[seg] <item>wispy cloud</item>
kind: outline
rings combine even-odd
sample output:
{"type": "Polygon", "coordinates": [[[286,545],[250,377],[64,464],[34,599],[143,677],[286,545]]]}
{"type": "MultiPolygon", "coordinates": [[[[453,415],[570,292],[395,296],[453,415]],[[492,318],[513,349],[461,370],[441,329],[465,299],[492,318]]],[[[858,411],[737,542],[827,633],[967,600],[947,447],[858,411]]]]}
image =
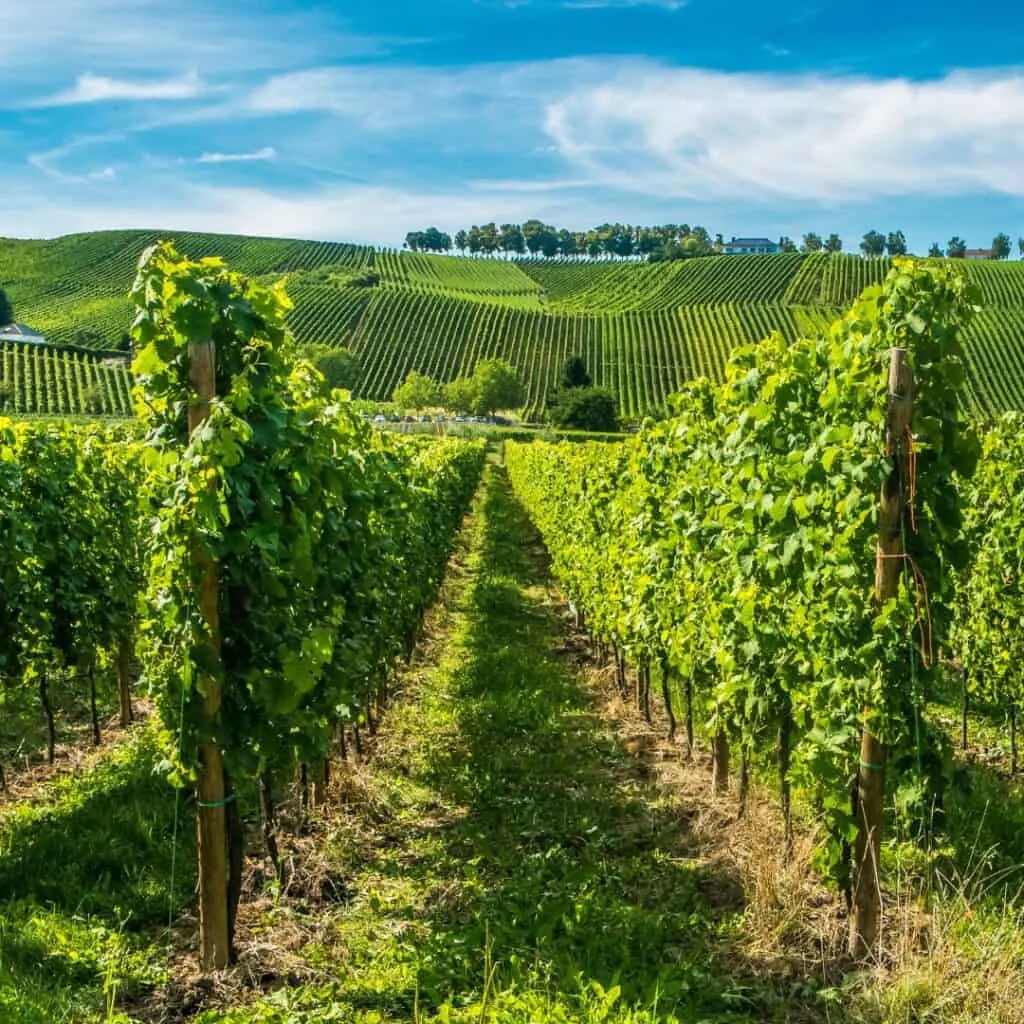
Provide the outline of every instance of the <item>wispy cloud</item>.
{"type": "Polygon", "coordinates": [[[179,0],[164,4],[143,0],[0,0],[0,65],[5,72],[25,71],[31,79],[52,81],[55,69],[69,75],[96,68],[113,73],[145,73],[157,76],[177,73],[183,68],[197,68],[208,78],[222,78],[238,72],[277,71],[356,57],[380,57],[419,40],[353,33],[339,4],[299,5],[271,0],[257,4],[243,4],[220,0],[179,0]]]}
{"type": "Polygon", "coordinates": [[[477,136],[504,135],[525,127],[535,133],[542,121],[544,103],[565,90],[566,81],[585,85],[602,81],[619,62],[614,59],[563,58],[546,61],[478,65],[451,68],[403,67],[372,65],[315,68],[271,77],[237,103],[223,106],[214,112],[218,117],[269,116],[305,112],[323,112],[351,119],[374,131],[429,130],[458,121],[473,122],[477,136]]]}
{"type": "Polygon", "coordinates": [[[119,79],[87,73],[80,76],[73,87],[43,100],[36,101],[33,106],[60,106],[117,101],[176,101],[196,99],[210,90],[195,71],[183,76],[159,79],[137,80],[119,79]]]}
{"type": "Polygon", "coordinates": [[[1017,71],[954,73],[940,80],[920,81],[842,77],[749,75],[639,65],[621,69],[605,83],[575,89],[548,104],[544,128],[571,171],[620,190],[681,198],[847,201],[913,194],[946,195],[992,193],[1024,195],[1024,74],[1017,71]]]}
{"type": "Polygon", "coordinates": [[[564,0],[562,6],[567,9],[595,9],[637,7],[656,7],[671,11],[680,10],[688,5],[689,0],[564,0]]]}
{"type": "Polygon", "coordinates": [[[276,149],[270,145],[254,151],[237,153],[205,152],[197,159],[197,163],[206,164],[244,163],[275,160],[277,156],[276,149]]]}
{"type": "Polygon", "coordinates": [[[344,185],[292,194],[258,187],[209,187],[177,182],[170,174],[161,180],[161,188],[119,190],[106,195],[92,194],[88,203],[51,199],[44,203],[38,193],[24,192],[0,195],[0,212],[6,232],[16,236],[42,237],[71,232],[144,226],[167,226],[179,231],[206,231],[390,244],[403,237],[412,225],[435,223],[454,227],[480,221],[522,221],[534,216],[561,223],[598,224],[607,208],[599,196],[490,190],[390,188],[372,185],[344,185]]]}
{"type": "Polygon", "coordinates": [[[763,43],[762,50],[772,56],[779,58],[790,56],[792,51],[788,48],[771,43],[763,43]]]}
{"type": "Polygon", "coordinates": [[[80,136],[71,140],[65,144],[46,151],[30,154],[27,159],[27,164],[53,181],[65,184],[84,184],[92,182],[110,180],[116,177],[116,168],[112,165],[103,163],[96,169],[89,171],[81,171],[82,160],[81,156],[76,157],[75,166],[77,170],[67,171],[61,169],[60,163],[73,154],[78,154],[91,148],[100,148],[121,142],[123,134],[111,132],[80,136]]]}

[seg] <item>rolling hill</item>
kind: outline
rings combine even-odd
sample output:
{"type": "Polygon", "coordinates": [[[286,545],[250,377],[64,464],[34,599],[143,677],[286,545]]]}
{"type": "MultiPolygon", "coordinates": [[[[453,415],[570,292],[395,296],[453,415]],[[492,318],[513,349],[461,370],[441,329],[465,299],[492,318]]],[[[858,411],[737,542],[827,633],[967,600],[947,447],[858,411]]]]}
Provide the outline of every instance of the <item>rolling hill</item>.
{"type": "MultiPolygon", "coordinates": [[[[567,355],[582,354],[595,381],[616,391],[624,416],[632,417],[662,406],[665,396],[696,375],[718,376],[731,349],[779,329],[788,339],[827,323],[865,287],[883,278],[889,262],[842,255],[730,256],[661,264],[491,260],[392,252],[339,243],[152,231],[116,231],[68,236],[46,241],[0,240],[0,286],[6,289],[19,319],[42,331],[53,342],[95,349],[114,348],[131,322],[127,294],[140,251],[159,237],[169,237],[189,256],[221,255],[236,269],[253,276],[286,277],[295,306],[290,322],[297,340],[353,348],[365,367],[358,396],[384,400],[412,368],[445,380],[468,372],[479,358],[501,355],[516,364],[529,381],[528,414],[540,413],[567,355]]],[[[965,271],[981,289],[984,307],[968,336],[970,408],[980,416],[1024,406],[1024,264],[964,263],[965,271]]],[[[22,406],[49,411],[83,411],[75,365],[92,374],[87,357],[72,355],[32,364],[41,383],[29,383],[19,357],[5,352],[0,363],[4,374],[22,372],[22,406]],[[76,382],[72,387],[48,383],[47,372],[76,382]]],[[[127,412],[127,386],[103,376],[117,371],[97,365],[95,373],[104,411],[127,412]]]]}

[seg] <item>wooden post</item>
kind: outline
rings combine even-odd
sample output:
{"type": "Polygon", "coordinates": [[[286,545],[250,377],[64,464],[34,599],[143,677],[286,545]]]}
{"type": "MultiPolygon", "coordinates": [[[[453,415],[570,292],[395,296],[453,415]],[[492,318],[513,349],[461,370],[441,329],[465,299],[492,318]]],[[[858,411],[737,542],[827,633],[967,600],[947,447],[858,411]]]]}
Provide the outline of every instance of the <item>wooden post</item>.
{"type": "Polygon", "coordinates": [[[694,726],[693,695],[693,669],[687,673],[684,683],[684,708],[687,743],[687,760],[692,760],[694,756],[695,737],[694,726]]]}
{"type": "Polygon", "coordinates": [[[729,780],[729,764],[730,756],[728,736],[723,725],[719,725],[716,729],[712,743],[713,764],[712,769],[712,790],[715,795],[721,795],[728,792],[729,780]]]}
{"type": "MultiPolygon", "coordinates": [[[[204,972],[224,968],[229,960],[228,846],[225,805],[225,774],[221,748],[210,737],[221,709],[221,693],[219,680],[203,672],[199,678],[201,720],[197,790],[197,841],[199,881],[201,963],[204,972]]],[[[193,396],[189,409],[188,423],[191,436],[209,418],[212,401],[216,394],[215,345],[211,342],[189,344],[190,378],[193,396]]],[[[197,544],[192,551],[199,582],[199,606],[210,638],[208,642],[218,661],[220,654],[219,631],[219,584],[217,563],[197,544]]]]}
{"type": "MultiPolygon", "coordinates": [[[[849,951],[852,958],[863,959],[870,955],[879,937],[881,918],[880,856],[884,811],[884,785],[885,747],[870,731],[870,709],[865,709],[857,783],[857,831],[852,868],[853,907],[850,917],[849,951]]],[[[890,355],[888,382],[889,402],[886,435],[886,452],[893,460],[892,471],[882,487],[877,546],[875,596],[879,607],[898,594],[899,577],[904,568],[902,528],[909,483],[909,441],[913,403],[913,375],[904,349],[892,349],[890,355]]]]}
{"type": "Polygon", "coordinates": [[[310,774],[310,805],[314,810],[321,809],[326,806],[329,780],[329,773],[328,760],[326,759],[312,764],[310,774]]]}
{"type": "Polygon", "coordinates": [[[677,729],[677,723],[672,705],[670,689],[670,662],[667,654],[662,653],[660,659],[660,666],[662,697],[669,726],[667,739],[670,743],[674,741],[677,729]]]}
{"type": "Polygon", "coordinates": [[[120,721],[122,728],[127,728],[133,720],[133,712],[131,700],[130,675],[130,663],[131,649],[128,639],[122,638],[118,650],[117,663],[120,721]]]}
{"type": "Polygon", "coordinates": [[[101,733],[98,713],[96,684],[95,673],[95,657],[91,656],[87,671],[90,700],[90,709],[93,740],[93,744],[97,747],[101,745],[101,733]]]}
{"type": "Polygon", "coordinates": [[[749,747],[745,742],[741,747],[741,762],[739,782],[737,820],[742,820],[746,815],[750,784],[750,752],[749,747]]]}

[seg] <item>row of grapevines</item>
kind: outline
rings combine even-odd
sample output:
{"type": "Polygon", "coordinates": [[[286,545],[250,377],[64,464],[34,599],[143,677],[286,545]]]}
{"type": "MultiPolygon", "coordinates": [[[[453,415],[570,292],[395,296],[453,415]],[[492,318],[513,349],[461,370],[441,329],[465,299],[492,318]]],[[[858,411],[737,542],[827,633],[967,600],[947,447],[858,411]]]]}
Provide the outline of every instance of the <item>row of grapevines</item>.
{"type": "Polygon", "coordinates": [[[746,304],[719,306],[687,306],[676,309],[593,317],[562,315],[464,301],[444,296],[378,291],[373,295],[348,340],[360,356],[364,369],[359,396],[385,400],[412,369],[445,380],[471,370],[477,359],[495,356],[510,360],[525,377],[529,391],[528,408],[539,412],[555,384],[561,364],[568,355],[582,354],[596,383],[616,390],[624,413],[635,416],[664,406],[666,397],[684,382],[697,376],[720,378],[730,351],[778,328],[790,339],[799,333],[794,309],[746,304]]]}
{"type": "Polygon", "coordinates": [[[371,288],[347,288],[341,289],[327,285],[307,285],[299,284],[288,289],[296,304],[288,319],[289,327],[297,341],[345,346],[356,328],[371,297],[371,288]]]}
{"type": "Polygon", "coordinates": [[[97,359],[83,353],[58,351],[48,347],[7,342],[0,344],[0,409],[9,413],[24,414],[103,415],[126,416],[130,414],[130,375],[123,366],[107,366],[97,359]]]}
{"type": "MultiPolygon", "coordinates": [[[[90,685],[94,739],[100,741],[95,699],[95,669],[101,654],[117,655],[124,670],[123,652],[132,642],[140,582],[140,521],[137,511],[138,464],[130,436],[107,429],[55,423],[15,425],[0,421],[0,676],[5,700],[16,704],[24,690],[37,690],[48,724],[50,761],[54,758],[56,736],[51,687],[90,685]]],[[[126,700],[126,680],[122,674],[122,701],[126,700]]]]}
{"type": "MultiPolygon", "coordinates": [[[[971,313],[972,297],[964,281],[945,268],[900,261],[882,288],[871,289],[827,334],[788,342],[781,334],[733,353],[721,387],[700,381],[675,399],[675,416],[620,446],[508,445],[506,456],[513,484],[540,529],[558,574],[595,636],[627,653],[644,674],[652,663],[681,676],[715,740],[716,766],[725,766],[729,741],[739,747],[744,764],[759,757],[777,764],[788,828],[790,787],[796,782],[809,794],[827,827],[818,863],[847,887],[866,870],[873,831],[850,801],[851,781],[891,768],[897,776],[924,763],[921,750],[938,741],[919,720],[935,666],[934,649],[946,634],[953,588],[948,568],[965,563],[954,469],[969,478],[978,446],[957,412],[963,369],[959,332],[971,313]],[[897,528],[906,530],[905,566],[894,597],[873,598],[879,525],[878,492],[884,481],[891,501],[900,493],[912,510],[897,528]],[[916,380],[913,434],[884,438],[888,396],[886,366],[892,346],[907,350],[916,380]],[[880,751],[865,769],[862,731],[880,751]],[[914,444],[914,477],[896,473],[914,444]],[[857,857],[851,860],[849,843],[857,836],[857,857]]],[[[916,810],[927,808],[920,787],[916,810]]]]}
{"type": "Polygon", "coordinates": [[[1019,667],[1024,659],[1020,624],[1024,615],[1024,574],[1022,568],[1024,525],[1024,415],[1009,412],[986,434],[979,471],[970,483],[965,524],[968,537],[974,542],[971,568],[962,574],[955,626],[955,648],[962,677],[962,745],[968,746],[968,713],[972,704],[1008,719],[1011,771],[1016,773],[1018,762],[1017,726],[1020,710],[1024,705],[1024,682],[1019,667]]]}
{"type": "Polygon", "coordinates": [[[403,443],[370,430],[309,366],[295,363],[283,322],[290,304],[281,286],[263,287],[228,271],[220,260],[187,261],[165,244],[146,254],[133,291],[139,352],[135,365],[148,432],[146,488],[152,521],[143,630],[145,662],[175,749],[168,751],[182,777],[196,777],[199,800],[201,920],[205,964],[219,967],[227,956],[230,899],[216,860],[237,778],[268,781],[296,763],[326,765],[345,722],[372,721],[373,707],[382,703],[394,657],[409,650],[423,609],[436,591],[454,536],[482,468],[484,448],[476,442],[443,446],[403,443]]]}

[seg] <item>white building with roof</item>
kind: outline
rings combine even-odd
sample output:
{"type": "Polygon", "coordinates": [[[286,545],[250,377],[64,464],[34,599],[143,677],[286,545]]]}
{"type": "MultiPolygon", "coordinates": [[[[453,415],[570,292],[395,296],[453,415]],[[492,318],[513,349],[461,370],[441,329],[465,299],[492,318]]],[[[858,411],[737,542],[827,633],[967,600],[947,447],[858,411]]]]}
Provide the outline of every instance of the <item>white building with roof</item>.
{"type": "Polygon", "coordinates": [[[724,255],[776,254],[780,252],[780,245],[767,238],[734,238],[724,244],[724,255]]]}
{"type": "Polygon", "coordinates": [[[16,322],[5,326],[0,326],[0,341],[15,341],[32,344],[45,344],[46,340],[44,336],[34,329],[24,324],[16,322]]]}

